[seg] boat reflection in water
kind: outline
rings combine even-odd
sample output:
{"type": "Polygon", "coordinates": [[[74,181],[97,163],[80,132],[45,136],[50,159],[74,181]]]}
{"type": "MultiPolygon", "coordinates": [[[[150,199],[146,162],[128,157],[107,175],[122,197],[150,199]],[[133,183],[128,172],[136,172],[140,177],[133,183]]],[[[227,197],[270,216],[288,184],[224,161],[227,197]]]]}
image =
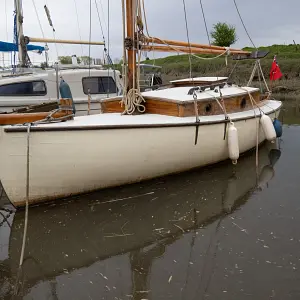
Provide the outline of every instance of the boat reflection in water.
{"type": "MultiPolygon", "coordinates": [[[[212,167],[158,179],[143,183],[103,191],[50,205],[31,208],[29,212],[28,239],[26,246],[22,278],[20,282],[19,295],[27,299],[177,299],[193,299],[199,292],[199,276],[207,276],[212,271],[207,268],[207,249],[215,249],[211,238],[224,218],[243,205],[257,188],[264,188],[274,175],[273,167],[280,156],[280,150],[274,149],[269,143],[262,145],[259,151],[259,169],[255,168],[255,151],[247,154],[240,159],[235,167],[228,161],[212,167]],[[210,224],[217,223],[217,227],[210,224]]],[[[6,288],[6,298],[11,297],[19,263],[23,231],[24,211],[14,214],[9,240],[9,258],[2,263],[5,269],[2,286],[6,288]]]]}

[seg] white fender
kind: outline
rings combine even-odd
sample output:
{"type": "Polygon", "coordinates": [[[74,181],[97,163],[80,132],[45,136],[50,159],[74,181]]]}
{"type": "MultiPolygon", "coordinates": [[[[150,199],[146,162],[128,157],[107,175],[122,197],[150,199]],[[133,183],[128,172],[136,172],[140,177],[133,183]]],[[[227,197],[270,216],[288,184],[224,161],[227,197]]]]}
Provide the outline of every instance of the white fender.
{"type": "Polygon", "coordinates": [[[271,142],[276,140],[276,132],[273,125],[272,121],[270,117],[264,114],[263,114],[260,119],[260,122],[262,126],[263,130],[265,134],[266,139],[271,142]]]}
{"type": "Polygon", "coordinates": [[[235,127],[233,122],[231,122],[229,123],[228,134],[228,145],[229,157],[232,161],[235,165],[236,164],[239,157],[239,149],[238,136],[238,132],[236,128],[235,127]]]}

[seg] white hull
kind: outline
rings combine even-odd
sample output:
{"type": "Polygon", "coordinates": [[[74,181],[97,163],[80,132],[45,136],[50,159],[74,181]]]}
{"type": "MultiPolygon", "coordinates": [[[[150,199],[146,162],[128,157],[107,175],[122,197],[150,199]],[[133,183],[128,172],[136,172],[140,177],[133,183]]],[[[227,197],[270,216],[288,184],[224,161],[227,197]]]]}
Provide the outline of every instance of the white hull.
{"type": "MultiPolygon", "coordinates": [[[[53,209],[36,208],[30,215],[28,226],[28,239],[25,250],[25,257],[31,254],[43,267],[43,274],[41,274],[40,269],[31,267],[30,272],[26,272],[26,280],[32,284],[42,280],[41,275],[47,278],[62,274],[67,270],[71,273],[73,269],[85,268],[97,261],[124,253],[129,253],[137,249],[154,245],[160,240],[170,239],[174,243],[182,233],[181,227],[185,232],[207,225],[225,213],[231,212],[243,205],[249,198],[256,185],[255,153],[242,158],[234,169],[234,177],[233,171],[227,163],[217,168],[213,168],[206,172],[197,171],[170,179],[166,179],[164,187],[157,188],[157,184],[149,183],[140,184],[140,189],[136,186],[124,188],[117,195],[103,191],[97,194],[97,198],[85,196],[75,204],[57,206],[53,209]],[[119,233],[126,220],[130,220],[123,230],[132,234],[123,239],[107,238],[108,233],[119,233]],[[117,198],[125,198],[127,206],[120,202],[108,202],[117,198]],[[77,235],[83,228],[88,234],[88,239],[83,235],[77,235]],[[196,217],[191,211],[191,203],[197,212],[196,217]],[[152,226],[155,222],[155,228],[163,229],[157,233],[152,226]],[[105,241],[105,248],[101,242],[96,243],[94,241],[105,241]],[[60,253],[68,253],[68,259],[60,253]],[[86,251],[80,251],[83,244],[86,251]],[[138,199],[131,196],[140,194],[138,199]],[[188,191],[193,192],[185,198],[188,191]],[[69,214],[66,220],[66,210],[69,214]],[[52,220],[55,212],[55,222],[52,220]],[[141,217],[143,221],[143,226],[141,226],[141,217]],[[156,198],[158,201],[150,201],[156,198]],[[94,206],[91,214],[91,206],[94,206]]],[[[17,212],[14,217],[10,237],[6,244],[9,245],[9,256],[10,270],[13,274],[17,274],[23,233],[24,214],[17,212]]],[[[263,175],[266,167],[273,170],[270,165],[269,156],[271,145],[263,145],[259,152],[259,164],[258,173],[263,175]]]]}
{"type": "MultiPolygon", "coordinates": [[[[228,158],[227,138],[224,141],[224,116],[208,116],[202,118],[198,133],[198,141],[195,146],[195,138],[196,128],[194,118],[180,118],[154,115],[136,116],[121,116],[117,114],[104,114],[91,117],[78,117],[71,122],[36,126],[30,134],[30,203],[34,203],[92,191],[98,189],[131,183],[164,175],[188,170],[194,168],[215,163],[228,158]],[[88,118],[90,123],[86,124],[88,118]]],[[[15,132],[13,127],[3,127],[0,138],[0,178],[4,188],[11,202],[17,206],[24,205],[26,197],[26,165],[27,138],[26,127],[20,128],[24,132],[15,132]]],[[[231,114],[238,132],[240,154],[256,146],[256,128],[260,118],[254,119],[253,111],[231,114]]],[[[273,118],[280,108],[281,103],[277,101],[268,101],[267,105],[263,106],[262,110],[273,118]]],[[[264,132],[260,126],[259,135],[259,143],[265,139],[264,132]]]]}

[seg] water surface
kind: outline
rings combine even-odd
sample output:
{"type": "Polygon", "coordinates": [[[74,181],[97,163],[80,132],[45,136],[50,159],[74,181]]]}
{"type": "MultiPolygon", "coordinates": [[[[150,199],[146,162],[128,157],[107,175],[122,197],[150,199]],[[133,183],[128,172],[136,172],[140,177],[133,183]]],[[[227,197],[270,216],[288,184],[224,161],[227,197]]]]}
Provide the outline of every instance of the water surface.
{"type": "Polygon", "coordinates": [[[228,161],[211,167],[128,186],[111,189],[39,207],[30,208],[28,234],[22,273],[17,276],[24,222],[24,211],[13,213],[1,210],[0,223],[0,299],[97,299],[291,299],[300,299],[300,231],[300,183],[300,138],[300,112],[297,100],[287,101],[280,117],[285,123],[283,137],[275,146],[265,142],[259,149],[259,168],[255,168],[255,150],[241,157],[236,167],[228,161]]]}

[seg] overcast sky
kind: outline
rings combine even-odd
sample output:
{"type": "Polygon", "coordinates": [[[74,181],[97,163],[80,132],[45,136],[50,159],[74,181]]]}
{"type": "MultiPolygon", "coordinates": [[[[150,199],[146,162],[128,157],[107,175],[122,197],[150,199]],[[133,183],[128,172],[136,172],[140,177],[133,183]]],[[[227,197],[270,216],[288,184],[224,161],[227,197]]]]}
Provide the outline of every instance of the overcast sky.
{"type": "MultiPolygon", "coordinates": [[[[300,6],[300,0],[253,0],[249,1],[243,0],[236,0],[247,28],[253,40],[256,45],[287,44],[293,43],[293,39],[300,44],[300,20],[299,16],[300,6]]],[[[48,5],[56,32],[56,39],[81,39],[89,40],[89,0],[23,0],[24,22],[24,34],[33,37],[43,37],[33,3],[35,3],[45,37],[53,38],[53,34],[46,17],[43,6],[48,5]],[[75,3],[78,11],[79,29],[78,27],[75,3]]],[[[144,0],[146,8],[149,31],[150,35],[166,39],[187,40],[184,17],[183,0],[144,0]]],[[[108,30],[110,37],[110,51],[112,59],[122,57],[122,27],[121,0],[97,0],[99,11],[106,41],[108,41],[108,30]],[[108,1],[110,5],[109,23],[108,20],[108,1]]],[[[219,21],[226,22],[235,26],[237,30],[238,42],[234,45],[237,49],[251,44],[242,26],[232,0],[202,0],[208,27],[210,31],[213,24],[219,21]]],[[[187,9],[190,40],[194,42],[208,43],[201,11],[200,0],[185,0],[187,9]]],[[[13,41],[13,18],[14,0],[0,0],[1,4],[0,15],[0,41],[13,41]]],[[[52,61],[59,55],[88,55],[88,46],[72,45],[58,45],[56,50],[55,46],[51,44],[49,53],[52,61]]],[[[102,41],[102,35],[96,9],[95,0],[92,0],[92,40],[102,41]]],[[[91,56],[101,58],[103,54],[103,46],[91,46],[91,56]]],[[[35,62],[44,60],[43,56],[33,55],[31,59],[35,62]]],[[[163,56],[163,53],[150,53],[149,58],[163,56]]]]}

